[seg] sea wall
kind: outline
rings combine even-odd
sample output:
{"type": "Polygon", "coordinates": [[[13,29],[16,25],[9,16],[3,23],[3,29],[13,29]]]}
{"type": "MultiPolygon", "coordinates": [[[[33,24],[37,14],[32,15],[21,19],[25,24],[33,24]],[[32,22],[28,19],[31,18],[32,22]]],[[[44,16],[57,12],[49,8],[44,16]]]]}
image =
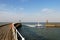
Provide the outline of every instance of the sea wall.
{"type": "Polygon", "coordinates": [[[47,28],[60,28],[60,23],[46,23],[45,26],[47,28]]]}

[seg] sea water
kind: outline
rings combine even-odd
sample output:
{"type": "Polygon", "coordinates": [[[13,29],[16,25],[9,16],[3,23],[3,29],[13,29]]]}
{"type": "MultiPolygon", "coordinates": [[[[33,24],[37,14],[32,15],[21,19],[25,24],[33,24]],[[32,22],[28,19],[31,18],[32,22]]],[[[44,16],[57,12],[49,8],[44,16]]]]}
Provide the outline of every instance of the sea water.
{"type": "MultiPolygon", "coordinates": [[[[60,40],[60,28],[39,28],[26,26],[25,24],[30,25],[34,25],[38,23],[23,23],[23,25],[20,29],[19,27],[18,30],[21,34],[26,40],[60,40]]],[[[42,23],[40,24],[44,24],[46,23],[42,23]]],[[[45,27],[45,26],[44,25],[44,27],[45,27]]]]}

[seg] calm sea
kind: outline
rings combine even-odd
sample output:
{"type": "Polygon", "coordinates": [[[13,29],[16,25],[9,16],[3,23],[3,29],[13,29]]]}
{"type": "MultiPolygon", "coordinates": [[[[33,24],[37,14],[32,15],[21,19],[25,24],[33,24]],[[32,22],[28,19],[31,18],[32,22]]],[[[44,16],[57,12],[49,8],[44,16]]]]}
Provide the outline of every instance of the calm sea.
{"type": "MultiPolygon", "coordinates": [[[[20,28],[18,28],[18,30],[26,40],[60,40],[60,28],[41,28],[31,27],[24,25],[25,24],[30,25],[34,25],[38,23],[23,23],[23,26],[20,28]]],[[[46,23],[42,23],[40,24],[44,24],[46,23]]]]}

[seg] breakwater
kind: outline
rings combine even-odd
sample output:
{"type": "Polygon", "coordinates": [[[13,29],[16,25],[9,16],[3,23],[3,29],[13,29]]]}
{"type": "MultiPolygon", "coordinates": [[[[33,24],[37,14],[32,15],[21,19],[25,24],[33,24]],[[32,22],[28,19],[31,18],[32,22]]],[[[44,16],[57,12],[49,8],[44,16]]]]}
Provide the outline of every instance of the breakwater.
{"type": "Polygon", "coordinates": [[[60,28],[60,23],[46,23],[45,26],[47,28],[60,28]]]}

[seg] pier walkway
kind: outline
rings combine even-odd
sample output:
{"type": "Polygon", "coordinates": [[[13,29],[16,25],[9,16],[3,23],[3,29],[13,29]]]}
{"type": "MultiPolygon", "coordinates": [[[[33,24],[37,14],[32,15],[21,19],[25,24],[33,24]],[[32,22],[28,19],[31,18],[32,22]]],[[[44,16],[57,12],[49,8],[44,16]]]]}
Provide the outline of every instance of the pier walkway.
{"type": "Polygon", "coordinates": [[[13,26],[11,24],[8,24],[0,26],[0,40],[14,40],[13,35],[12,37],[13,33],[12,35],[12,30],[11,26],[13,26]]]}
{"type": "Polygon", "coordinates": [[[0,25],[0,40],[18,40],[17,35],[18,33],[21,38],[21,40],[25,40],[24,39],[22,36],[14,26],[14,24],[12,23],[8,23],[10,24],[0,25]]]}

